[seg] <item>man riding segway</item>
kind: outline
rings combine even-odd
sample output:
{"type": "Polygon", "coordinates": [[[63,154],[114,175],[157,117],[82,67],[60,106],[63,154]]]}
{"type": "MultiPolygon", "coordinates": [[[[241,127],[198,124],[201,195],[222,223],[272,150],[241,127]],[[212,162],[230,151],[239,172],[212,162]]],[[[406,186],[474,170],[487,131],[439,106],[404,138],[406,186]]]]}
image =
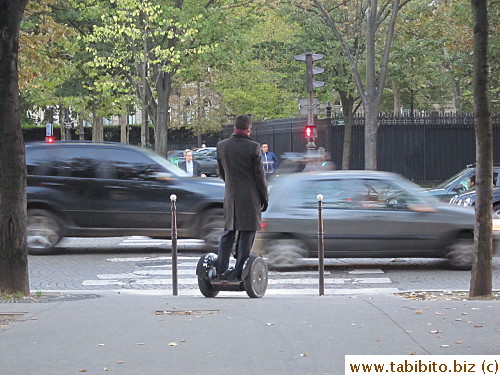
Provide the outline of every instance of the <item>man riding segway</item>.
{"type": "Polygon", "coordinates": [[[260,145],[251,139],[252,122],[249,116],[237,116],[234,126],[234,131],[230,138],[217,142],[217,160],[220,176],[225,182],[224,210],[225,224],[218,251],[218,256],[207,254],[201,258],[197,271],[200,289],[205,296],[216,296],[209,292],[218,292],[218,290],[239,290],[243,287],[251,297],[262,297],[267,287],[267,266],[261,257],[249,256],[254,242],[256,231],[260,229],[261,212],[266,211],[268,204],[268,192],[262,160],[260,154],[260,145]],[[235,239],[236,262],[234,268],[229,268],[229,261],[235,239]],[[209,293],[203,293],[207,287],[209,293]],[[249,292],[248,288],[255,289],[249,292]]]}

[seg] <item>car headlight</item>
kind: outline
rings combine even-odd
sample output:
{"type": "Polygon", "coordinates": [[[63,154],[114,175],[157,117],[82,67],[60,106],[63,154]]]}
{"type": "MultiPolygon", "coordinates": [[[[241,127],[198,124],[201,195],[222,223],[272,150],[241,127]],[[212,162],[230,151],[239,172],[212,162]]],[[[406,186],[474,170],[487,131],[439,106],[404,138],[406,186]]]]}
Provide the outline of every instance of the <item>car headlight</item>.
{"type": "Polygon", "coordinates": [[[450,199],[449,204],[458,204],[457,200],[458,196],[459,195],[456,195],[454,196],[450,199]]]}
{"type": "Polygon", "coordinates": [[[466,207],[471,205],[471,199],[472,198],[469,197],[465,198],[463,202],[463,206],[466,207]]]}

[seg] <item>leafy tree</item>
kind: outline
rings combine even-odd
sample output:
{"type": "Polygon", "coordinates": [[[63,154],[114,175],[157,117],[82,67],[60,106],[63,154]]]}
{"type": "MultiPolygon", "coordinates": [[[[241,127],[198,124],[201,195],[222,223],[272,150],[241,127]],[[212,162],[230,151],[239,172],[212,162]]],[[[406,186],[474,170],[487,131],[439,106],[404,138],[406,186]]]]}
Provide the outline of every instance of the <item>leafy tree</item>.
{"type": "MultiPolygon", "coordinates": [[[[316,51],[324,54],[325,58],[319,62],[325,70],[321,76],[325,83],[324,87],[315,90],[322,102],[340,102],[345,120],[342,165],[342,169],[349,169],[352,138],[352,128],[355,114],[359,106],[359,97],[356,92],[356,88],[348,61],[338,40],[332,37],[330,28],[317,20],[317,15],[301,7],[292,7],[285,10],[296,26],[296,34],[295,55],[307,51],[316,51]]],[[[356,38],[348,24],[342,24],[344,32],[356,38]]],[[[302,86],[300,91],[305,91],[302,86]]],[[[301,78],[302,84],[305,79],[301,78]]],[[[359,43],[354,40],[354,44],[359,43]]]]}
{"type": "MultiPolygon", "coordinates": [[[[93,55],[91,66],[113,72],[114,76],[121,75],[141,101],[143,114],[147,113],[155,126],[155,148],[161,154],[167,154],[167,135],[169,102],[175,75],[181,67],[183,59],[191,55],[200,54],[209,49],[212,41],[198,38],[199,30],[211,21],[210,16],[219,15],[213,8],[224,10],[216,2],[208,0],[205,2],[174,0],[151,1],[147,0],[114,0],[98,2],[101,8],[101,24],[94,27],[92,33],[84,38],[88,49],[93,55]]],[[[143,129],[142,142],[147,142],[145,122],[143,118],[143,129]]],[[[82,6],[92,0],[82,0],[82,6]]]]}
{"type": "Polygon", "coordinates": [[[26,200],[25,196],[26,176],[24,143],[21,129],[19,113],[18,62],[19,36],[21,19],[28,0],[5,0],[0,3],[0,33],[2,37],[0,41],[0,116],[1,120],[0,125],[0,179],[0,292],[20,292],[28,296],[29,290],[26,239],[26,200]]]}
{"type": "Polygon", "coordinates": [[[349,62],[357,89],[362,101],[365,118],[365,169],[377,169],[377,145],[378,123],[377,119],[388,70],[389,59],[396,21],[399,10],[409,1],[391,0],[386,0],[380,3],[376,0],[338,2],[337,0],[298,0],[298,5],[317,15],[318,19],[330,28],[333,36],[340,42],[343,51],[349,62]],[[364,73],[365,77],[363,81],[362,72],[359,66],[361,51],[365,57],[366,64],[364,73]],[[345,32],[341,25],[350,23],[352,27],[348,29],[355,32],[355,34],[345,32]]]}

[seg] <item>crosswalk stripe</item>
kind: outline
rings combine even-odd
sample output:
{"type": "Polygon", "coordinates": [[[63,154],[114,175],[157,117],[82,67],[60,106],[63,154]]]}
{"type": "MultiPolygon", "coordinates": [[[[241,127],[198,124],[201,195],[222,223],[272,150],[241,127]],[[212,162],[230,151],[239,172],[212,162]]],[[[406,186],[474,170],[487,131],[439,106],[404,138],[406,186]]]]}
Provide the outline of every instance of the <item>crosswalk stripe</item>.
{"type": "MultiPolygon", "coordinates": [[[[161,256],[124,257],[108,258],[108,262],[118,262],[135,263],[136,270],[129,272],[111,274],[97,274],[95,280],[86,280],[82,282],[82,286],[95,287],[120,287],[120,290],[131,290],[150,287],[149,291],[172,289],[172,256],[161,256]]],[[[385,272],[381,269],[353,269],[344,271],[340,274],[325,272],[325,294],[336,295],[376,294],[400,292],[397,288],[385,287],[377,287],[377,285],[392,284],[392,280],[388,277],[384,277],[385,272]],[[338,277],[343,274],[346,277],[338,277]]],[[[318,295],[318,289],[314,287],[319,284],[318,270],[301,270],[297,272],[281,272],[277,270],[268,272],[268,289],[266,294],[273,295],[318,295]]],[[[195,272],[199,259],[195,257],[182,255],[177,258],[177,271],[180,294],[199,295],[198,282],[195,272]]],[[[130,237],[122,242],[142,246],[143,241],[152,244],[168,246],[171,240],[154,240],[141,237],[130,237]]],[[[305,259],[300,262],[305,265],[311,265],[316,264],[314,259],[305,259]]],[[[219,295],[225,295],[222,291],[219,295]]]]}

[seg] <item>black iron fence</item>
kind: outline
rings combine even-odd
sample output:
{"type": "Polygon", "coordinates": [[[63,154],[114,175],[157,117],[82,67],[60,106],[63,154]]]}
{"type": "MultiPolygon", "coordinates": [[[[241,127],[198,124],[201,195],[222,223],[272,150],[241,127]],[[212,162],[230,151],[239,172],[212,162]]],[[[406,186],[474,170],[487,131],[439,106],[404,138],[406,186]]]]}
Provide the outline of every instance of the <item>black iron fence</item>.
{"type": "MultiPolygon", "coordinates": [[[[380,127],[378,132],[377,163],[379,170],[395,172],[419,183],[431,183],[443,180],[461,170],[468,164],[476,162],[474,116],[467,114],[460,115],[426,115],[411,117],[379,116],[380,127]]],[[[255,123],[253,124],[252,138],[260,143],[268,143],[271,150],[279,157],[286,152],[304,152],[306,145],[304,130],[307,119],[284,119],[255,123]]],[[[343,118],[317,119],[318,137],[315,142],[318,147],[323,147],[330,152],[332,160],[339,168],[342,164],[343,144],[345,126],[343,118]]],[[[349,169],[364,169],[364,118],[358,115],[354,120],[349,169]]],[[[500,116],[493,116],[494,162],[500,163],[500,116]]],[[[226,126],[222,137],[227,138],[232,132],[232,126],[226,126]]]]}

